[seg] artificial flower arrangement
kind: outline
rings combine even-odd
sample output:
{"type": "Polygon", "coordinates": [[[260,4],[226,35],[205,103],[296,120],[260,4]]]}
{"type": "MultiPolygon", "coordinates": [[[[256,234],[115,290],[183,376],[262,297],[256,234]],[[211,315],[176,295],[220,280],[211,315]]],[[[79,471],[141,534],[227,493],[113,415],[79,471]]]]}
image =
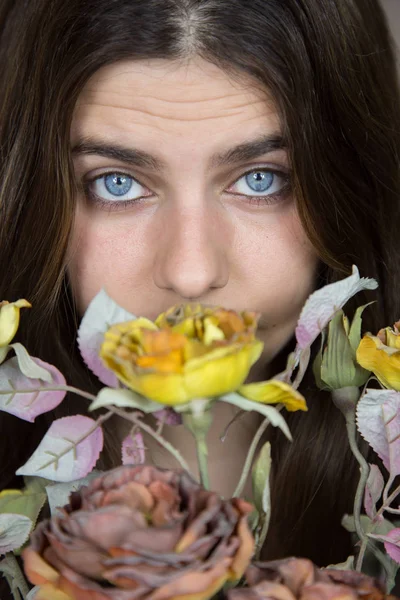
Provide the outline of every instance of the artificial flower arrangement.
{"type": "Polygon", "coordinates": [[[286,369],[268,381],[246,384],[247,373],[261,355],[262,343],[256,338],[257,314],[189,304],[171,308],[153,321],[127,313],[102,291],[94,299],[83,317],[78,334],[78,346],[87,366],[105,386],[96,396],[68,386],[63,375],[54,367],[30,355],[21,344],[12,342],[19,325],[20,310],[31,305],[25,300],[0,303],[0,409],[29,422],[60,404],[69,390],[88,400],[88,412],[103,409],[97,420],[86,414],[63,417],[54,421],[33,455],[17,471],[25,480],[25,489],[0,491],[0,571],[8,581],[14,600],[207,600],[221,592],[230,600],[253,600],[272,597],[283,600],[329,598],[382,598],[392,590],[400,563],[399,486],[395,476],[400,475],[400,324],[361,336],[363,306],[357,309],[351,324],[341,308],[359,291],[378,287],[374,280],[361,278],[355,266],[351,276],[314,292],[304,305],[296,329],[296,348],[288,358],[286,369]],[[261,442],[268,426],[279,427],[290,440],[291,434],[281,411],[307,410],[306,399],[297,391],[310,361],[310,347],[319,337],[321,346],[312,368],[319,388],[331,390],[333,401],[345,416],[350,446],[361,468],[353,514],[344,516],[343,525],[358,537],[354,555],[342,564],[320,569],[302,557],[261,563],[258,556],[267,535],[270,512],[270,444],[261,442]],[[264,418],[249,448],[242,474],[231,498],[225,499],[209,489],[207,436],[216,403],[226,402],[244,411],[257,411],[264,418]],[[103,446],[102,423],[115,414],[130,423],[130,432],[121,445],[122,466],[103,473],[94,470],[103,446]],[[164,423],[184,426],[191,432],[196,443],[200,481],[195,480],[184,457],[162,434],[164,423]],[[143,432],[152,437],[175,458],[179,469],[161,469],[146,463],[143,432]],[[381,565],[382,577],[376,580],[363,573],[366,555],[373,555],[381,565]],[[384,465],[368,464],[358,446],[359,433],[384,465]],[[253,503],[241,498],[247,478],[252,477],[253,503]],[[52,516],[45,520],[39,518],[45,504],[52,516]],[[154,428],[143,417],[149,413],[155,416],[154,428]],[[34,586],[30,591],[26,579],[34,586]]]}

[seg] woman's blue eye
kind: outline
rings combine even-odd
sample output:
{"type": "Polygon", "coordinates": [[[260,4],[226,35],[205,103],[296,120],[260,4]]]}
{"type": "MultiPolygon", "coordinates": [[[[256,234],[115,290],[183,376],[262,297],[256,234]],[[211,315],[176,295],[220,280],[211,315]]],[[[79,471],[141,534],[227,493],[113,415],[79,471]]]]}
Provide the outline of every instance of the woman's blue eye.
{"type": "Polygon", "coordinates": [[[235,183],[229,190],[232,193],[245,196],[251,196],[255,197],[260,196],[270,196],[279,195],[287,185],[287,178],[284,173],[279,173],[265,169],[259,169],[250,172],[238,179],[235,183]]]}
{"type": "Polygon", "coordinates": [[[143,197],[149,195],[149,190],[143,186],[134,178],[124,173],[115,172],[102,175],[91,181],[87,186],[89,196],[102,201],[110,203],[115,202],[126,202],[138,200],[143,197]]]}
{"type": "Polygon", "coordinates": [[[246,182],[253,191],[263,193],[267,192],[271,186],[273,182],[274,176],[271,172],[266,172],[258,171],[246,175],[245,178],[246,182]]]}
{"type": "Polygon", "coordinates": [[[104,177],[104,181],[107,191],[111,194],[119,197],[124,195],[129,192],[132,186],[132,179],[125,175],[116,174],[112,174],[104,177]]]}

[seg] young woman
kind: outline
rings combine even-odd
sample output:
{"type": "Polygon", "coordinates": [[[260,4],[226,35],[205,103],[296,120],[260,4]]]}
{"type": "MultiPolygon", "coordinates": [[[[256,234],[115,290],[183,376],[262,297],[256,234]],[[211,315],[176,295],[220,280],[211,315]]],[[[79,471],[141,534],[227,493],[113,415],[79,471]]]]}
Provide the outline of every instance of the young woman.
{"type": "MultiPolygon", "coordinates": [[[[260,337],[266,343],[263,359],[252,377],[257,380],[278,372],[293,342],[293,332],[302,304],[312,289],[347,275],[355,263],[362,275],[378,279],[377,303],[365,315],[365,328],[372,331],[393,323],[400,316],[399,189],[400,108],[393,51],[383,13],[376,0],[44,0],[0,0],[0,103],[0,211],[1,299],[28,298],[34,307],[23,317],[19,337],[32,354],[58,366],[71,385],[96,389],[76,350],[78,320],[93,297],[103,286],[120,305],[136,314],[153,317],[173,304],[191,301],[261,312],[260,337]]],[[[292,445],[273,432],[273,514],[264,557],[305,556],[322,565],[343,561],[351,551],[350,539],[340,524],[343,513],[350,512],[358,471],[348,451],[343,418],[326,395],[315,391],[311,376],[303,387],[310,409],[308,414],[288,416],[294,439],[292,445]]],[[[0,417],[0,489],[21,484],[13,474],[35,448],[54,417],[83,411],[82,400],[70,397],[56,411],[28,424],[2,413],[0,417]]],[[[254,424],[251,420],[231,442],[232,453],[214,448],[220,476],[241,464],[254,424]]],[[[107,466],[118,460],[118,430],[110,423],[107,466]]],[[[372,298],[357,296],[357,305],[372,298]]],[[[180,444],[178,428],[171,433],[180,444]]]]}

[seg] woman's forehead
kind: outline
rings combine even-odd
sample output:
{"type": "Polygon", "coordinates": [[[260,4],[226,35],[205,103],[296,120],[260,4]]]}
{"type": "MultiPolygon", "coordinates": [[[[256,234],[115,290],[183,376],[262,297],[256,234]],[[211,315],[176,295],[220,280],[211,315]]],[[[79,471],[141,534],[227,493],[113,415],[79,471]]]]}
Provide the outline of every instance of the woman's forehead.
{"type": "Polygon", "coordinates": [[[104,67],[91,78],[83,90],[76,106],[72,127],[72,144],[78,144],[82,138],[92,138],[100,132],[112,141],[116,141],[116,137],[127,144],[132,135],[142,140],[155,137],[181,144],[190,139],[200,141],[205,144],[223,135],[236,142],[265,135],[279,135],[280,122],[274,103],[270,101],[267,93],[254,83],[250,77],[243,77],[242,81],[232,77],[211,63],[200,61],[179,64],[168,61],[127,61],[104,67]]]}
{"type": "Polygon", "coordinates": [[[91,77],[85,86],[79,101],[104,93],[123,93],[127,96],[131,95],[136,97],[149,94],[164,101],[188,103],[215,100],[216,102],[230,100],[239,103],[246,97],[254,96],[265,101],[268,92],[261,88],[260,84],[248,74],[236,72],[234,76],[208,61],[198,58],[194,58],[188,61],[179,61],[155,59],[119,61],[101,68],[91,77]]]}

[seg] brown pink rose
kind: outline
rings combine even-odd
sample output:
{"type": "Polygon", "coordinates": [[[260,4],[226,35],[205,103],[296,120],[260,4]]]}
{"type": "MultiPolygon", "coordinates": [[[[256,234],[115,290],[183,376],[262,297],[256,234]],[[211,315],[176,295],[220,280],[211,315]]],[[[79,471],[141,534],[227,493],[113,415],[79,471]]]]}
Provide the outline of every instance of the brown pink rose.
{"type": "Polygon", "coordinates": [[[394,596],[387,596],[380,583],[367,575],[353,571],[330,569],[319,569],[309,559],[289,558],[268,562],[260,562],[252,564],[246,571],[246,578],[248,587],[232,589],[228,594],[228,600],[347,600],[383,600],[394,599],[394,596]]]}
{"type": "Polygon", "coordinates": [[[30,581],[41,587],[35,600],[128,600],[135,599],[168,600],[178,598],[206,600],[215,594],[227,581],[239,579],[248,565],[254,549],[254,542],[247,523],[247,516],[252,509],[251,505],[241,499],[223,500],[215,493],[205,490],[184,472],[161,470],[151,466],[122,466],[95,479],[87,486],[71,495],[70,502],[59,514],[40,524],[31,537],[31,545],[23,553],[25,571],[30,581]]]}

